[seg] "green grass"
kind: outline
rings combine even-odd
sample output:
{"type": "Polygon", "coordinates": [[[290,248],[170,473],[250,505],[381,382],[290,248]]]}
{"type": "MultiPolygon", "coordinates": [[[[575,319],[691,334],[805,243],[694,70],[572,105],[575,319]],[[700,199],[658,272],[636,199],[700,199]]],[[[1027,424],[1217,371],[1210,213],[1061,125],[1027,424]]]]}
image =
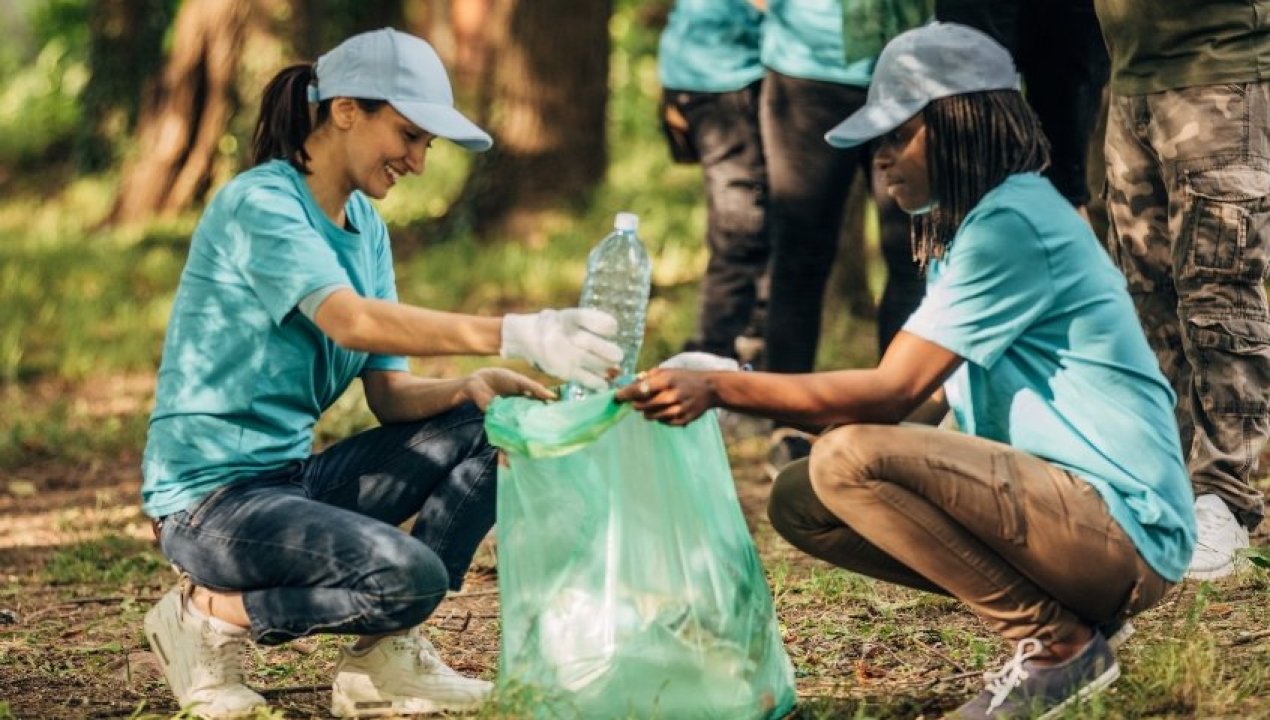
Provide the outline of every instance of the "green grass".
{"type": "Polygon", "coordinates": [[[168,564],[152,544],[112,534],[108,534],[101,537],[59,548],[44,568],[44,582],[52,586],[102,583],[114,587],[135,586],[145,584],[158,572],[167,568],[168,564]]]}

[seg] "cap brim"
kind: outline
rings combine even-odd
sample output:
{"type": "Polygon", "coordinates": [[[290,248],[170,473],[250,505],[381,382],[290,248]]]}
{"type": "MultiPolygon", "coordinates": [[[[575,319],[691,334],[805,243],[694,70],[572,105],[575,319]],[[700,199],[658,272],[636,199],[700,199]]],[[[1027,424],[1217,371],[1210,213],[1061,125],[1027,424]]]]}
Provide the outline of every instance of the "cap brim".
{"type": "Polygon", "coordinates": [[[423,129],[437,136],[451,141],[469,150],[478,151],[488,150],[493,144],[491,136],[453,108],[445,105],[427,103],[391,102],[392,106],[405,117],[423,129]]]}
{"type": "Polygon", "coordinates": [[[825,140],[832,146],[839,148],[851,148],[865,143],[892,131],[921,111],[924,104],[913,105],[870,103],[860,109],[826,133],[825,140]]]}

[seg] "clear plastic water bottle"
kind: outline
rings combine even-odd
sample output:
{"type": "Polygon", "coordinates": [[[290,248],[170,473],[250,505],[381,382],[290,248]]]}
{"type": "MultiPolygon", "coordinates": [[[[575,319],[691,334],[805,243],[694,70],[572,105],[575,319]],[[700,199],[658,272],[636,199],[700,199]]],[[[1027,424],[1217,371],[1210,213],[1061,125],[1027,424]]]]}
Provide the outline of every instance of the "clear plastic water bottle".
{"type": "MultiPolygon", "coordinates": [[[[599,309],[609,313],[618,321],[619,330],[616,341],[624,353],[619,376],[610,385],[619,386],[630,381],[634,374],[644,335],[644,329],[651,284],[651,264],[647,253],[637,235],[638,215],[622,211],[615,216],[614,230],[594,247],[588,257],[587,272],[582,291],[580,306],[599,309]]],[[[565,397],[571,399],[583,397],[589,392],[584,388],[572,383],[566,388],[565,397]]]]}

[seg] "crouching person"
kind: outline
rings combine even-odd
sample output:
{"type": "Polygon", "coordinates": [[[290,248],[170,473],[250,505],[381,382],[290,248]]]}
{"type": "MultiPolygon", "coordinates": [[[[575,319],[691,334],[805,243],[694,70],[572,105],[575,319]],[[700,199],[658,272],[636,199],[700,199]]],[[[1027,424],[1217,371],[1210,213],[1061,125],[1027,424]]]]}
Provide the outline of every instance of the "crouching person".
{"type": "Polygon", "coordinates": [[[1112,649],[1128,618],[1156,604],[1186,569],[1194,545],[1195,525],[1189,483],[1176,436],[1172,396],[1138,323],[1124,281],[1080,216],[1039,172],[1048,162],[1048,145],[1018,87],[1010,55],[990,38],[962,25],[935,23],[895,37],[880,56],[866,106],[827,134],[831,145],[850,146],[871,141],[889,193],[912,217],[916,258],[927,266],[927,295],[875,369],[791,375],[653,370],[619,394],[651,419],[684,424],[713,406],[813,425],[839,424],[816,442],[809,459],[785,467],[773,487],[769,510],[774,527],[795,546],[835,565],[890,582],[957,597],[1016,649],[1003,669],[988,674],[986,688],[950,716],[975,719],[1047,716],[1113,682],[1120,672],[1112,649]],[[950,404],[961,432],[898,423],[912,413],[950,404]]]}
{"type": "Polygon", "coordinates": [[[423,172],[428,147],[437,136],[478,151],[490,147],[490,137],[453,108],[450,83],[433,49],[418,38],[387,29],[352,37],[317,62],[284,69],[265,90],[251,167],[217,192],[195,231],[168,327],[143,464],[143,508],[156,522],[163,554],[183,572],[183,581],[147,614],[144,629],[178,703],[204,718],[248,716],[266,700],[246,685],[240,655],[249,639],[269,646],[320,632],[361,636],[341,653],[333,684],[331,711],[340,718],[471,709],[485,698],[491,683],[461,676],[445,664],[418,628],[450,590],[458,589],[478,544],[494,522],[496,454],[484,436],[482,409],[497,395],[553,396],[541,384],[504,369],[488,368],[452,381],[411,375],[404,356],[472,354],[523,358],[560,377],[604,388],[603,374],[621,358],[612,317],[597,311],[572,309],[498,318],[456,314],[397,303],[387,229],[369,199],[383,199],[402,176],[423,172]],[[313,425],[356,377],[363,382],[368,406],[383,425],[311,454],[313,425]],[[396,526],[412,520],[409,534],[396,526]]]}

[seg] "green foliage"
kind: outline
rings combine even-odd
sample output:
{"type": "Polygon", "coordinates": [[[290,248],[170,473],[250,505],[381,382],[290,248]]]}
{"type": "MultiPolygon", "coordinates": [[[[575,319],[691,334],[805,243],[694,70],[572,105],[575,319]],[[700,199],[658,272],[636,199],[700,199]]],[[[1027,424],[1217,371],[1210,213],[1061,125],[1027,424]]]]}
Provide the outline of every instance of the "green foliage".
{"type": "Polygon", "coordinates": [[[75,132],[81,119],[77,97],[87,81],[88,75],[82,58],[77,58],[66,40],[58,38],[45,44],[33,62],[13,74],[0,90],[0,166],[27,164],[46,155],[54,145],[68,142],[75,132]]]}
{"type": "Polygon", "coordinates": [[[145,584],[153,575],[167,566],[166,562],[151,544],[113,534],[109,534],[93,540],[61,547],[44,568],[45,579],[49,585],[93,584],[104,584],[110,586],[145,584]]]}

